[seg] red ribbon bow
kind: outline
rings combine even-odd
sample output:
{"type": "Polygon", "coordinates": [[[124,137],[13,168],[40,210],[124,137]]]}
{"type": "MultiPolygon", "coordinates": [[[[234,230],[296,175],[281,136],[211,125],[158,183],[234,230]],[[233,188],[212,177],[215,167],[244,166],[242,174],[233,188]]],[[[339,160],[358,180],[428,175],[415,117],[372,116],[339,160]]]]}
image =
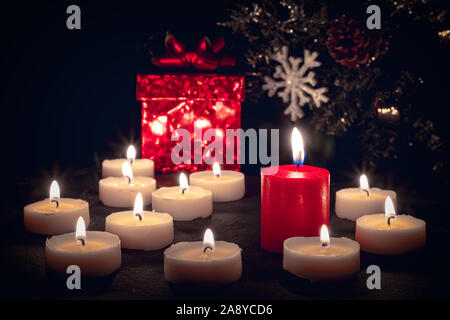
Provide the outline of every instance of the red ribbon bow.
{"type": "Polygon", "coordinates": [[[166,68],[187,68],[192,67],[199,70],[214,70],[220,67],[230,67],[235,66],[236,62],[235,58],[223,55],[221,57],[219,54],[225,46],[225,41],[223,37],[221,37],[212,42],[206,37],[204,37],[197,43],[195,51],[186,51],[185,45],[171,34],[168,34],[165,39],[165,47],[167,52],[163,55],[159,57],[152,57],[152,63],[156,66],[166,68]]]}

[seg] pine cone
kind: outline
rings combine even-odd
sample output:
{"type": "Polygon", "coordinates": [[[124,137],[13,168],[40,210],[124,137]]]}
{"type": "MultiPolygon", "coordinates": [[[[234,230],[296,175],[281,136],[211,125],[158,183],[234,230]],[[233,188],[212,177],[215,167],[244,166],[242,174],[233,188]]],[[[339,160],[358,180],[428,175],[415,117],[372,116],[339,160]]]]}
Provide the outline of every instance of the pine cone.
{"type": "Polygon", "coordinates": [[[370,30],[360,22],[344,15],[336,19],[327,32],[328,36],[327,43],[328,51],[335,61],[351,69],[356,68],[367,63],[371,60],[375,60],[382,56],[387,50],[387,41],[383,40],[382,33],[378,30],[370,30]]]}

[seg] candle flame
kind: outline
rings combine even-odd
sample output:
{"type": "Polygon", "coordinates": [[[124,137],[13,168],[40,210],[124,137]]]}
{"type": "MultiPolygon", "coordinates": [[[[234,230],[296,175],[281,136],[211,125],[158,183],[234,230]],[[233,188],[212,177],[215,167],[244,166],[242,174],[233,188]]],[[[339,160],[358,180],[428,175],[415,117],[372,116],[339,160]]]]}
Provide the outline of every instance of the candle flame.
{"type": "Polygon", "coordinates": [[[83,217],[80,216],[77,221],[76,230],[75,235],[77,240],[83,239],[84,241],[86,238],[86,230],[85,223],[83,217]]]}
{"type": "Polygon", "coordinates": [[[302,136],[299,130],[295,127],[294,128],[291,137],[292,153],[293,159],[293,163],[298,166],[303,165],[305,157],[304,146],[302,136]]]}
{"type": "Polygon", "coordinates": [[[143,210],[143,198],[141,193],[139,192],[136,196],[134,205],[133,216],[137,218],[139,214],[142,218],[143,210]]]}
{"type": "Polygon", "coordinates": [[[128,161],[124,161],[122,167],[122,175],[127,178],[128,178],[130,182],[133,178],[133,175],[131,166],[128,161]]]}
{"type": "Polygon", "coordinates": [[[51,184],[50,189],[49,196],[50,194],[50,200],[59,200],[60,198],[60,189],[58,184],[54,179],[51,184]]]}
{"type": "Polygon", "coordinates": [[[328,228],[327,229],[326,225],[322,225],[320,232],[320,240],[323,248],[324,247],[328,247],[330,244],[330,240],[328,228]]]}
{"type": "Polygon", "coordinates": [[[134,146],[132,145],[130,145],[127,150],[127,158],[129,162],[133,163],[135,161],[136,155],[136,150],[134,146]]]}
{"type": "Polygon", "coordinates": [[[206,249],[211,249],[211,251],[214,251],[215,247],[215,243],[213,234],[211,230],[211,229],[207,228],[204,234],[203,240],[203,244],[202,248],[205,253],[206,249]]]}
{"type": "Polygon", "coordinates": [[[367,178],[365,174],[363,174],[362,176],[361,174],[360,181],[360,188],[363,189],[369,189],[368,179],[367,178]]]}
{"type": "Polygon", "coordinates": [[[215,177],[220,177],[221,175],[221,170],[220,166],[218,162],[214,162],[213,165],[213,172],[215,177]]]}
{"type": "Polygon", "coordinates": [[[370,190],[368,182],[368,180],[365,174],[362,174],[360,178],[360,186],[361,192],[367,192],[367,195],[369,195],[369,190],[370,190]]]}
{"type": "Polygon", "coordinates": [[[390,196],[387,196],[385,202],[385,217],[387,221],[390,218],[394,218],[395,220],[396,214],[393,202],[390,196]]]}
{"type": "Polygon", "coordinates": [[[188,190],[189,188],[189,186],[187,178],[185,174],[183,173],[181,173],[179,177],[179,184],[182,191],[183,193],[184,191],[182,190],[188,190]]]}

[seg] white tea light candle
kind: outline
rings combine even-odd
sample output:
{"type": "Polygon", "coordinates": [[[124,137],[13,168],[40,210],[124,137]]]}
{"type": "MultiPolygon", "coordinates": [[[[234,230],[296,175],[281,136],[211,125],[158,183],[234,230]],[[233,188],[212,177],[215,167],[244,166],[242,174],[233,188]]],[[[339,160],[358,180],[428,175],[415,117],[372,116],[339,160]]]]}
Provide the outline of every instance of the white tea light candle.
{"type": "Polygon", "coordinates": [[[241,248],[236,244],[224,241],[214,241],[213,235],[210,229],[206,229],[203,242],[199,241],[193,242],[181,242],[173,245],[164,251],[164,272],[167,281],[178,284],[182,283],[206,285],[218,285],[230,283],[237,281],[242,276],[242,271],[241,248]]]}
{"type": "Polygon", "coordinates": [[[121,241],[122,248],[130,249],[149,250],[157,250],[167,246],[173,242],[174,236],[173,218],[170,214],[148,211],[143,211],[143,203],[142,196],[139,192],[136,197],[134,211],[126,211],[114,213],[107,216],[105,226],[105,231],[118,235],[121,241]]]}
{"type": "Polygon", "coordinates": [[[212,192],[214,202],[225,202],[238,200],[244,197],[245,191],[245,175],[239,172],[228,170],[221,170],[220,166],[218,162],[214,162],[213,167],[213,171],[203,171],[192,173],[189,178],[191,186],[199,186],[212,192]]]}
{"type": "Polygon", "coordinates": [[[46,264],[48,269],[56,273],[65,274],[68,266],[73,265],[79,266],[81,271],[81,276],[90,277],[94,277],[105,276],[114,272],[120,268],[121,262],[121,254],[120,241],[117,236],[107,232],[91,231],[86,232],[84,222],[81,216],[77,223],[76,232],[53,236],[46,241],[45,254],[46,264]]]}
{"type": "Polygon", "coordinates": [[[350,278],[360,270],[360,248],[357,242],[347,238],[329,238],[328,230],[326,226],[322,226],[320,237],[293,237],[284,241],[283,262],[283,269],[301,278],[307,279],[313,282],[324,282],[342,280],[350,278]]]}
{"type": "Polygon", "coordinates": [[[363,174],[360,178],[360,188],[350,188],[342,189],[336,192],[335,213],[340,218],[354,221],[361,216],[369,214],[375,214],[383,211],[385,198],[389,196],[393,199],[394,207],[396,207],[396,193],[391,190],[384,190],[377,188],[369,188],[367,177],[363,174]]]}
{"type": "Polygon", "coordinates": [[[212,192],[197,186],[190,186],[189,187],[185,173],[180,173],[180,186],[174,187],[162,187],[152,193],[152,208],[159,212],[166,212],[173,216],[174,221],[189,221],[198,218],[205,218],[211,215],[213,206],[212,205],[212,192]]]}
{"type": "Polygon", "coordinates": [[[102,177],[105,178],[110,176],[117,177],[122,177],[122,165],[124,161],[128,161],[130,164],[132,169],[135,176],[141,176],[154,177],[154,162],[149,159],[136,159],[136,150],[133,145],[130,145],[127,150],[127,159],[120,159],[104,160],[102,163],[102,177]]]}
{"type": "Polygon", "coordinates": [[[108,177],[99,181],[99,198],[104,205],[112,207],[132,207],[134,203],[137,194],[140,192],[143,197],[144,205],[150,204],[152,200],[152,193],[156,188],[156,180],[150,177],[134,176],[132,169],[129,163],[125,161],[122,165],[122,171],[123,177],[108,177]]]}
{"type": "Polygon", "coordinates": [[[371,253],[383,255],[396,255],[403,254],[419,250],[425,246],[426,240],[426,224],[423,220],[407,215],[396,215],[392,200],[388,196],[385,201],[385,214],[380,214],[368,215],[358,218],[356,222],[356,231],[355,238],[360,244],[362,250],[371,253]]]}
{"type": "Polygon", "coordinates": [[[53,181],[50,188],[50,194],[49,198],[41,201],[30,204],[24,207],[24,226],[29,232],[46,235],[52,235],[66,233],[72,231],[79,217],[82,216],[88,225],[90,218],[88,202],[78,199],[64,198],[60,198],[60,190],[56,181],[53,181]]]}

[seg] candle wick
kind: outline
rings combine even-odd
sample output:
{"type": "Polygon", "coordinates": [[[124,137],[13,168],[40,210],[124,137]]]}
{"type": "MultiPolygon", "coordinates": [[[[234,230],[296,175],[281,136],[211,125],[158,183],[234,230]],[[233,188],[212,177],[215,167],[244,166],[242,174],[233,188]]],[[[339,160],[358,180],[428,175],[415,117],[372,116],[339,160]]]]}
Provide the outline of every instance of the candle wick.
{"type": "Polygon", "coordinates": [[[54,202],[56,203],[56,208],[60,207],[59,206],[59,201],[56,199],[54,199],[50,201],[51,203],[54,202]]]}
{"type": "Polygon", "coordinates": [[[134,214],[139,218],[139,221],[142,221],[142,215],[138,213],[134,214]]]}
{"type": "Polygon", "coordinates": [[[388,216],[387,223],[390,228],[391,224],[390,221],[391,219],[395,219],[395,216],[393,215],[389,217],[388,216]]]}
{"type": "Polygon", "coordinates": [[[362,189],[361,192],[365,192],[367,195],[368,198],[370,195],[369,190],[365,189],[362,189]]]}
{"type": "Polygon", "coordinates": [[[182,188],[181,192],[182,194],[183,196],[187,190],[187,188],[182,188]]]}
{"type": "Polygon", "coordinates": [[[213,248],[209,246],[208,246],[203,249],[203,253],[205,254],[207,249],[211,249],[209,250],[213,251],[213,248]]]}
{"type": "Polygon", "coordinates": [[[328,243],[322,243],[322,247],[327,248],[328,247],[328,243]]]}
{"type": "Polygon", "coordinates": [[[131,184],[131,177],[127,176],[128,182],[128,184],[131,184]]]}
{"type": "Polygon", "coordinates": [[[84,247],[85,245],[85,240],[82,238],[81,238],[77,240],[81,241],[82,246],[84,247]]]}
{"type": "Polygon", "coordinates": [[[131,158],[128,159],[130,164],[133,164],[135,161],[135,159],[131,158]]]}

